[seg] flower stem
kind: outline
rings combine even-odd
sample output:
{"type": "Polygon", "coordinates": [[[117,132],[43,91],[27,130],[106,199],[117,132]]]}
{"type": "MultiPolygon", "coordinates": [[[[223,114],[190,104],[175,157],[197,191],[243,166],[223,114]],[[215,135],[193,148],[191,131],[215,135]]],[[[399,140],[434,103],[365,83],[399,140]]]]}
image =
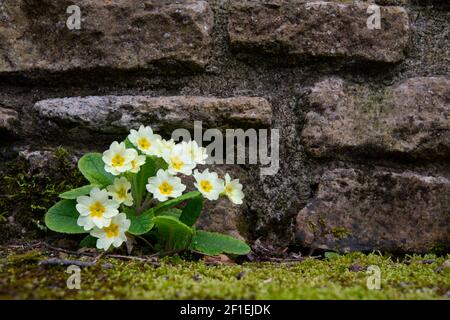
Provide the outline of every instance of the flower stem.
{"type": "Polygon", "coordinates": [[[145,199],[142,205],[142,210],[145,211],[148,209],[149,209],[151,200],[152,200],[152,196],[151,198],[150,194],[147,194],[145,199]]]}
{"type": "Polygon", "coordinates": [[[132,195],[135,202],[135,205],[136,211],[140,211],[139,210],[141,206],[142,199],[139,192],[138,187],[137,175],[132,175],[129,179],[131,180],[132,186],[132,195]]]}
{"type": "Polygon", "coordinates": [[[141,205],[137,206],[136,207],[136,214],[138,214],[138,215],[144,212],[148,209],[149,209],[151,200],[152,199],[150,195],[148,194],[147,194],[145,199],[141,205]]]}

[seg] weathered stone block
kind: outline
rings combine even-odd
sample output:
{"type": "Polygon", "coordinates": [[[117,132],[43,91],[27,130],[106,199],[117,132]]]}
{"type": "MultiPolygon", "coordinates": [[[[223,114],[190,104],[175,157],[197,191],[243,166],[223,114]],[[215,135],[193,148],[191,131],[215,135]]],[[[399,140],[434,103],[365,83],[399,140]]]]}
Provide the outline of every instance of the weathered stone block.
{"type": "Polygon", "coordinates": [[[450,152],[450,80],[443,77],[425,77],[408,79],[401,83],[382,90],[374,91],[363,85],[354,85],[337,78],[330,78],[316,84],[312,89],[308,97],[308,103],[313,110],[306,115],[306,122],[302,134],[302,138],[307,150],[311,155],[319,157],[334,157],[338,154],[358,154],[383,155],[387,154],[398,155],[406,155],[417,158],[449,158],[450,152]]]}
{"type": "Polygon", "coordinates": [[[17,129],[18,118],[18,114],[15,110],[2,108],[0,106],[0,131],[5,131],[11,133],[16,133],[17,129]]]}
{"type": "MultiPolygon", "coordinates": [[[[202,213],[197,223],[197,227],[202,230],[227,234],[243,240],[247,240],[251,237],[249,233],[251,228],[249,218],[246,212],[247,206],[246,199],[242,205],[233,204],[227,197],[222,197],[215,201],[205,201],[202,213]]],[[[239,179],[244,187],[244,192],[246,192],[246,188],[252,183],[252,179],[244,169],[238,165],[216,165],[209,169],[216,172],[223,178],[227,172],[233,179],[239,179]]],[[[193,179],[186,185],[193,185],[193,179]]]]}
{"type": "Polygon", "coordinates": [[[408,16],[404,8],[396,6],[380,7],[380,28],[368,27],[368,18],[372,14],[368,12],[369,3],[365,2],[347,3],[340,1],[282,1],[266,3],[251,1],[234,1],[231,6],[228,28],[231,44],[236,50],[255,51],[268,54],[299,57],[323,57],[342,58],[346,60],[362,60],[389,63],[397,62],[403,59],[409,36],[409,23],[408,16]]]}
{"type": "Polygon", "coordinates": [[[440,245],[450,245],[450,181],[442,177],[424,176],[411,172],[395,173],[379,170],[368,172],[351,169],[335,169],[324,174],[320,180],[316,195],[297,216],[297,238],[303,245],[310,247],[343,251],[352,250],[384,250],[408,252],[426,252],[440,245]]]}
{"type": "Polygon", "coordinates": [[[38,177],[54,177],[59,178],[67,172],[61,172],[64,163],[66,171],[68,168],[74,171],[77,167],[77,163],[79,159],[79,156],[69,153],[62,156],[60,151],[56,149],[38,150],[24,149],[19,151],[19,159],[24,160],[29,174],[38,177]]]}
{"type": "Polygon", "coordinates": [[[205,66],[209,57],[213,16],[207,1],[185,0],[174,2],[128,0],[110,1],[101,1],[81,0],[76,2],[65,0],[5,0],[0,3],[0,73],[38,71],[55,72],[92,69],[96,68],[125,70],[129,69],[163,67],[168,71],[176,67],[186,69],[199,70],[205,66]],[[70,30],[65,23],[71,14],[66,13],[67,8],[75,3],[79,7],[81,14],[80,30],[70,30]]]}
{"type": "Polygon", "coordinates": [[[91,131],[105,133],[127,133],[129,129],[138,127],[142,124],[150,125],[157,131],[168,131],[178,128],[192,129],[195,121],[203,121],[203,128],[239,127],[247,127],[251,126],[264,127],[270,126],[272,118],[271,106],[266,99],[257,97],[245,97],[221,98],[189,96],[155,97],[141,96],[92,96],[90,97],[77,97],[45,100],[37,102],[34,107],[38,117],[60,125],[65,126],[89,129],[91,131]]]}

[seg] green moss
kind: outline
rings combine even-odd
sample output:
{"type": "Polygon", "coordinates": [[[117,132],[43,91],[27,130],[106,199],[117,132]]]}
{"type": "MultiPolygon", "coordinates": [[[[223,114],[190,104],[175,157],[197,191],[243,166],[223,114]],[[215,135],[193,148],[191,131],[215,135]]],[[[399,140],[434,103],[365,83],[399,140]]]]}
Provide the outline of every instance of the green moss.
{"type": "Polygon", "coordinates": [[[317,230],[316,226],[313,222],[309,221],[307,223],[309,230],[312,230],[310,231],[315,232],[317,230]]]}
{"type": "Polygon", "coordinates": [[[344,238],[350,235],[350,233],[347,229],[343,228],[334,228],[330,229],[330,232],[335,238],[340,239],[344,238]]]}
{"type": "Polygon", "coordinates": [[[328,225],[323,217],[318,217],[317,221],[320,227],[320,231],[318,229],[316,225],[311,222],[308,223],[308,226],[311,231],[316,232],[320,232],[320,233],[322,237],[328,235],[333,235],[335,238],[340,239],[344,238],[350,235],[350,231],[345,228],[337,227],[333,227],[335,228],[328,226],[328,225]]]}
{"type": "Polygon", "coordinates": [[[55,170],[44,175],[31,174],[27,164],[23,159],[18,158],[5,166],[0,175],[0,243],[15,238],[24,237],[28,239],[32,239],[42,235],[45,230],[43,219],[45,212],[58,201],[58,195],[63,192],[84,184],[83,178],[79,172],[71,166],[69,159],[68,152],[62,148],[57,148],[55,154],[57,163],[53,164],[55,170]],[[8,222],[8,217],[13,218],[13,222],[8,222]]]}
{"type": "Polygon", "coordinates": [[[3,263],[7,262],[9,264],[15,264],[33,261],[39,261],[39,259],[42,255],[42,253],[36,250],[32,250],[22,254],[18,254],[10,255],[5,259],[7,260],[3,260],[3,263]]]}
{"type": "Polygon", "coordinates": [[[245,263],[241,265],[231,265],[209,266],[202,262],[191,262],[178,259],[164,259],[158,268],[150,264],[111,259],[104,259],[113,265],[113,269],[103,269],[99,266],[81,269],[81,290],[70,290],[66,288],[67,273],[65,267],[54,266],[42,267],[31,261],[19,265],[6,262],[0,265],[1,278],[0,285],[3,289],[1,298],[27,298],[40,299],[59,298],[82,299],[442,299],[450,289],[450,270],[435,271],[450,255],[439,258],[433,255],[421,256],[409,256],[402,262],[389,257],[372,254],[367,255],[356,253],[339,256],[331,260],[308,259],[302,262],[289,264],[261,263],[245,263]],[[381,290],[370,290],[366,288],[367,275],[364,269],[370,265],[377,265],[381,270],[381,290]],[[359,272],[350,271],[350,266],[359,266],[359,272]],[[244,276],[237,277],[238,273],[244,276]]]}

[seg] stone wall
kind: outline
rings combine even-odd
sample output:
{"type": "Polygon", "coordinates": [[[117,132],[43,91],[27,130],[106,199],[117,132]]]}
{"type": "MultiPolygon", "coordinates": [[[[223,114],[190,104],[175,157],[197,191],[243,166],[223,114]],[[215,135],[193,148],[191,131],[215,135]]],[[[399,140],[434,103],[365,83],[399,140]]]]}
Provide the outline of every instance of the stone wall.
{"type": "Polygon", "coordinates": [[[291,245],[329,250],[380,250],[410,252],[427,252],[438,246],[450,246],[450,7],[447,1],[397,0],[362,1],[340,0],[321,1],[283,0],[266,1],[202,0],[161,1],[149,0],[0,0],[0,161],[5,163],[19,157],[24,158],[42,174],[53,164],[52,151],[62,145],[75,157],[86,151],[103,150],[112,140],[123,138],[127,130],[142,123],[153,126],[167,139],[174,128],[192,128],[194,120],[202,120],[205,128],[268,128],[280,130],[280,171],[274,176],[260,176],[258,165],[216,165],[217,170],[230,170],[245,183],[246,204],[237,208],[225,202],[209,206],[200,224],[207,229],[227,232],[251,241],[259,238],[278,246],[291,245]],[[81,8],[81,30],[71,30],[66,27],[67,7],[74,4],[81,8]],[[368,29],[367,22],[373,4],[380,5],[380,29],[368,29]],[[49,166],[35,164],[46,160],[49,166]]]}

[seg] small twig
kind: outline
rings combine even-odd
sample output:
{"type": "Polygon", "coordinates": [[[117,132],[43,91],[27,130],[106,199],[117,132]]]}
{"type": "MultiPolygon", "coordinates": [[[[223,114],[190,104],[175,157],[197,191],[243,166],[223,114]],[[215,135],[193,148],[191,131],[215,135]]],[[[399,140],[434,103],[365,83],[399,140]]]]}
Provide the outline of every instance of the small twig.
{"type": "Polygon", "coordinates": [[[74,260],[69,260],[54,258],[49,258],[51,259],[41,261],[37,264],[42,265],[74,265],[82,267],[89,267],[94,266],[97,264],[94,262],[89,262],[74,260]]]}
{"type": "Polygon", "coordinates": [[[149,260],[144,258],[133,256],[128,256],[112,254],[108,254],[104,252],[97,256],[91,253],[87,253],[81,252],[72,251],[60,248],[54,247],[46,243],[44,243],[45,246],[52,250],[61,252],[69,254],[83,256],[95,257],[97,258],[93,261],[99,260],[104,256],[121,259],[134,260],[144,261],[148,261],[149,260]]]}
{"type": "Polygon", "coordinates": [[[278,258],[270,257],[268,258],[270,261],[287,262],[301,262],[307,259],[307,258],[304,257],[300,258],[278,258]]]}
{"type": "MultiPolygon", "coordinates": [[[[153,259],[162,256],[169,255],[181,252],[185,250],[177,250],[166,252],[159,252],[154,254],[141,257],[135,256],[130,256],[114,254],[109,254],[106,252],[102,252],[100,255],[88,252],[81,252],[73,251],[53,246],[45,242],[38,242],[40,243],[32,244],[28,245],[28,247],[34,247],[43,246],[50,250],[65,253],[69,255],[83,256],[94,257],[93,262],[83,262],[79,261],[85,266],[92,266],[97,264],[102,257],[107,257],[119,259],[140,261],[154,264],[158,262],[153,259]],[[89,265],[84,265],[87,263],[89,265]]],[[[42,264],[60,264],[66,261],[75,262],[71,260],[65,260],[52,258],[45,262],[43,260],[42,264]]],[[[0,246],[0,247],[17,248],[24,248],[25,245],[12,245],[8,246],[0,246]]],[[[76,261],[75,265],[80,265],[76,261]]]]}
{"type": "Polygon", "coordinates": [[[100,260],[106,253],[106,251],[103,252],[96,257],[95,258],[93,262],[95,264],[97,264],[100,260]]]}
{"type": "Polygon", "coordinates": [[[72,255],[85,256],[95,257],[96,255],[92,254],[94,253],[80,252],[68,250],[65,249],[52,246],[50,244],[43,242],[42,244],[49,249],[55,251],[61,252],[72,255]]]}
{"type": "Polygon", "coordinates": [[[292,258],[284,258],[270,257],[266,258],[270,261],[274,261],[282,263],[285,262],[302,262],[309,259],[316,259],[321,257],[319,256],[304,256],[306,257],[292,258]]]}
{"type": "Polygon", "coordinates": [[[118,259],[133,260],[145,262],[156,262],[149,259],[143,257],[131,256],[122,255],[112,254],[107,254],[107,257],[115,258],[118,259]]]}
{"type": "Polygon", "coordinates": [[[0,248],[5,249],[9,249],[7,248],[14,249],[23,249],[28,247],[29,248],[41,246],[43,244],[40,242],[38,243],[29,244],[13,245],[1,245],[0,248]]]}

